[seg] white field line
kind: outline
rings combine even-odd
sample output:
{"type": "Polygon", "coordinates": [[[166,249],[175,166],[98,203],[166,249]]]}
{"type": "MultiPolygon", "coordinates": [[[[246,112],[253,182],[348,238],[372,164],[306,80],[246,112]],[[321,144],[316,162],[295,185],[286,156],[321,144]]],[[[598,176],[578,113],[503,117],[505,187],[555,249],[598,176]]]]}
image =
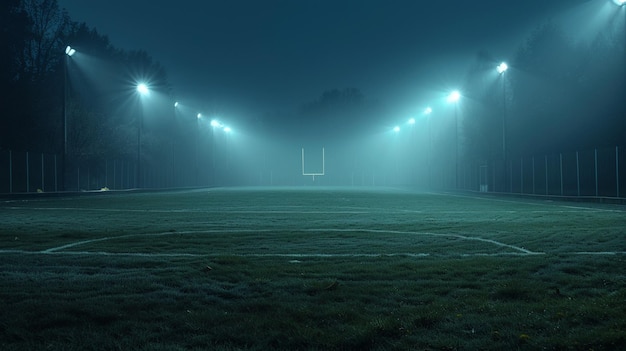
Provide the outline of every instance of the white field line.
{"type": "Polygon", "coordinates": [[[159,233],[128,234],[124,235],[105,237],[80,241],[60,246],[47,249],[40,252],[43,253],[50,253],[60,251],[69,248],[86,244],[103,241],[135,237],[148,236],[155,236],[178,235],[192,234],[211,233],[232,233],[236,232],[238,233],[247,232],[268,232],[271,230],[253,230],[239,229],[237,230],[213,230],[191,231],[171,231],[159,233]]]}
{"type": "MultiPolygon", "coordinates": [[[[538,199],[534,201],[529,201],[497,198],[455,194],[449,193],[435,193],[438,194],[453,197],[467,198],[477,200],[508,203],[517,204],[521,204],[547,207],[548,206],[560,207],[578,211],[585,211],[608,212],[621,213],[626,212],[626,210],[617,208],[613,209],[609,209],[586,206],[579,206],[567,205],[561,204],[552,200],[544,200],[538,199]]],[[[542,212],[551,212],[560,213],[565,211],[557,211],[543,210],[542,212]]]]}
{"type": "Polygon", "coordinates": [[[37,255],[41,254],[56,255],[73,255],[96,256],[122,256],[145,257],[204,257],[208,255],[185,253],[151,253],[123,252],[117,253],[101,251],[50,251],[46,250],[40,251],[14,250],[0,250],[0,254],[26,254],[37,255]]]}
{"type": "MultiPolygon", "coordinates": [[[[252,253],[246,254],[202,254],[180,253],[152,253],[130,252],[119,252],[119,253],[99,251],[54,251],[50,252],[42,251],[12,250],[0,250],[0,254],[49,255],[103,256],[117,256],[140,257],[156,258],[161,257],[218,257],[222,256],[245,257],[273,257],[296,258],[365,258],[388,257],[408,257],[413,258],[436,257],[492,257],[521,256],[532,256],[527,254],[517,252],[501,253],[478,253],[440,254],[434,255],[427,253],[398,253],[376,254],[338,254],[316,253],[296,253],[256,254],[252,253]]],[[[626,255],[626,252],[583,252],[557,253],[560,255],[582,255],[607,256],[626,255]]]]}
{"type": "MultiPolygon", "coordinates": [[[[419,210],[376,208],[341,207],[337,210],[310,210],[306,211],[290,210],[243,210],[223,208],[218,210],[206,209],[168,209],[164,210],[148,209],[127,209],[93,208],[57,207],[22,207],[13,206],[9,207],[2,207],[2,209],[9,210],[58,211],[75,211],[98,212],[125,213],[129,212],[136,213],[164,213],[168,214],[181,213],[217,213],[240,214],[378,214],[383,213],[390,214],[474,214],[495,214],[534,213],[576,213],[593,211],[604,212],[623,212],[618,210],[599,209],[569,206],[559,206],[569,210],[532,210],[528,211],[512,210],[495,210],[486,212],[483,210],[419,210]]],[[[514,201],[498,200],[492,201],[510,202],[514,201]]]]}
{"type": "MultiPolygon", "coordinates": [[[[479,241],[514,250],[519,254],[532,255],[545,254],[542,252],[534,252],[518,246],[507,244],[490,239],[478,237],[466,236],[458,234],[448,234],[424,232],[395,231],[389,230],[360,229],[317,228],[319,229],[305,229],[299,231],[306,232],[359,232],[385,234],[418,235],[441,237],[450,237],[465,240],[472,240],[479,241]]],[[[134,237],[149,236],[183,235],[188,234],[223,233],[252,232],[267,232],[276,230],[256,230],[235,229],[231,230],[210,230],[194,231],[172,232],[171,231],[159,233],[131,234],[84,240],[60,246],[42,250],[41,253],[50,253],[59,252],[66,249],[96,242],[134,237]]],[[[370,254],[380,256],[382,254],[370,254]]],[[[362,255],[371,255],[369,254],[359,254],[362,255]]]]}
{"type": "Polygon", "coordinates": [[[472,240],[484,242],[492,244],[503,247],[509,248],[522,253],[530,255],[545,254],[541,252],[535,252],[516,246],[499,242],[494,240],[481,238],[479,237],[466,236],[458,234],[448,234],[425,232],[394,231],[390,230],[361,229],[306,229],[305,231],[311,232],[312,231],[346,232],[352,232],[383,233],[391,234],[414,235],[421,235],[445,237],[451,237],[460,239],[465,240],[472,240]]]}
{"type": "Polygon", "coordinates": [[[63,207],[19,207],[13,206],[11,207],[3,207],[3,209],[10,210],[22,210],[45,211],[78,211],[109,212],[118,213],[123,212],[146,213],[222,213],[245,214],[364,214],[379,213],[376,211],[371,209],[365,210],[346,210],[330,211],[314,210],[302,211],[292,210],[251,210],[221,209],[217,210],[207,209],[200,210],[194,209],[169,209],[165,210],[145,209],[122,209],[100,208],[85,208],[63,207]]]}

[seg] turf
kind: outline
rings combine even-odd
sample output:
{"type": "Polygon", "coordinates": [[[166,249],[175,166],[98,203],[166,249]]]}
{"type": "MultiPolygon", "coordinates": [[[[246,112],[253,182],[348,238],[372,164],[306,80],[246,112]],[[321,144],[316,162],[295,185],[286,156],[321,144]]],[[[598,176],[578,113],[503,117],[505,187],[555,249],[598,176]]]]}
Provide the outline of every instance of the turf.
{"type": "Polygon", "coordinates": [[[557,202],[472,195],[424,193],[398,189],[312,188],[230,188],[147,193],[130,193],[4,201],[0,203],[0,278],[3,283],[0,292],[0,348],[4,350],[121,350],[256,350],[279,349],[320,350],[473,350],[482,349],[615,350],[626,349],[626,214],[623,206],[557,202]]]}

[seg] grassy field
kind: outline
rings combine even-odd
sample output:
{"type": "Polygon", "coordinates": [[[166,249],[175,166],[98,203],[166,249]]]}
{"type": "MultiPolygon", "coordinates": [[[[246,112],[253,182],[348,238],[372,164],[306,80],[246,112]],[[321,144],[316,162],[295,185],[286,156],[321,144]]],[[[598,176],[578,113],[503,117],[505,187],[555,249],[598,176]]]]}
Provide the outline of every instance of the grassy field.
{"type": "Polygon", "coordinates": [[[5,350],[422,350],[626,350],[626,208],[622,206],[429,193],[389,189],[316,188],[233,188],[151,193],[110,193],[71,197],[15,199],[0,201],[0,349],[5,350]]]}

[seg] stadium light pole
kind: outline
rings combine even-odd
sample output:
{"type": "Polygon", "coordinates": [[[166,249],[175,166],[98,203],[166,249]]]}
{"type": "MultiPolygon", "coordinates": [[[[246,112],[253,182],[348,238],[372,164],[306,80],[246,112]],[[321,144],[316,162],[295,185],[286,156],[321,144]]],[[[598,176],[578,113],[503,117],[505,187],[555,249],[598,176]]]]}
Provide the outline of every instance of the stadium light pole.
{"type": "Polygon", "coordinates": [[[64,84],[63,88],[64,92],[63,99],[63,141],[62,164],[61,190],[65,192],[65,175],[67,171],[67,165],[66,167],[67,159],[67,135],[68,137],[67,128],[67,118],[68,92],[69,88],[68,81],[68,68],[70,57],[76,53],[75,49],[68,45],[65,49],[64,70],[63,75],[64,73],[64,84]]]}
{"type": "Polygon", "coordinates": [[[216,141],[215,130],[217,128],[221,128],[224,126],[216,119],[212,119],[210,123],[211,127],[211,139],[212,145],[211,149],[212,169],[212,180],[215,185],[216,182],[216,154],[215,150],[217,145],[216,141]]]}
{"type": "Polygon", "coordinates": [[[195,181],[197,187],[199,184],[199,147],[200,125],[200,121],[203,117],[201,113],[197,113],[196,118],[196,123],[195,144],[195,181]]]}
{"type": "Polygon", "coordinates": [[[447,102],[454,105],[455,127],[455,135],[454,139],[455,149],[455,187],[458,188],[458,173],[459,163],[458,156],[459,152],[458,151],[458,102],[461,96],[459,90],[454,90],[449,94],[447,98],[447,102]]]}
{"type": "Polygon", "coordinates": [[[507,152],[507,118],[506,95],[506,90],[505,73],[508,69],[508,65],[504,62],[501,62],[496,68],[501,80],[502,88],[502,124],[502,152],[504,175],[504,181],[505,193],[506,191],[506,174],[507,152]]]}
{"type": "Polygon", "coordinates": [[[427,150],[428,160],[428,183],[429,187],[432,187],[432,149],[431,126],[431,115],[433,111],[431,107],[427,107],[424,111],[423,113],[426,117],[427,119],[428,137],[428,146],[427,150]]]}
{"type": "Polygon", "coordinates": [[[136,179],[135,183],[137,188],[141,187],[141,140],[143,124],[143,104],[142,97],[149,95],[149,90],[148,86],[144,83],[138,83],[136,89],[139,95],[139,114],[137,120],[137,146],[136,175],[136,179]]]}
{"type": "MultiPolygon", "coordinates": [[[[626,43],[626,0],[614,0],[614,3],[619,6],[623,10],[624,14],[624,24],[623,22],[624,30],[624,40],[626,43]]],[[[626,122],[624,122],[622,127],[624,131],[623,134],[625,138],[626,136],[626,122]]],[[[626,62],[626,48],[623,52],[624,57],[624,61],[622,62],[626,62]]],[[[626,73],[623,78],[624,79],[626,80],[626,73]]],[[[622,108],[626,109],[626,105],[622,108]]]]}

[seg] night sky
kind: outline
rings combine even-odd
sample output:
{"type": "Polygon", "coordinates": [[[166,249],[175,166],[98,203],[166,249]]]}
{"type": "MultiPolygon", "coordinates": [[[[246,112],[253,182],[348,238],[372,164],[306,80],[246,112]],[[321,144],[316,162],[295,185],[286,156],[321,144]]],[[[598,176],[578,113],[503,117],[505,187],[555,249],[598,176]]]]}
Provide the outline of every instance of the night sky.
{"type": "Polygon", "coordinates": [[[105,1],[59,0],[59,6],[67,9],[72,20],[86,23],[110,39],[113,46],[128,50],[144,50],[165,67],[173,87],[176,98],[203,111],[214,111],[232,117],[293,108],[316,99],[325,91],[331,89],[358,88],[369,99],[382,101],[400,115],[411,113],[439,94],[461,83],[463,74],[478,52],[483,50],[503,59],[513,55],[526,35],[538,25],[570,11],[586,1],[558,0],[503,1],[499,0],[461,1],[279,1],[203,1],[189,0],[171,1],[111,0],[105,1]]]}

